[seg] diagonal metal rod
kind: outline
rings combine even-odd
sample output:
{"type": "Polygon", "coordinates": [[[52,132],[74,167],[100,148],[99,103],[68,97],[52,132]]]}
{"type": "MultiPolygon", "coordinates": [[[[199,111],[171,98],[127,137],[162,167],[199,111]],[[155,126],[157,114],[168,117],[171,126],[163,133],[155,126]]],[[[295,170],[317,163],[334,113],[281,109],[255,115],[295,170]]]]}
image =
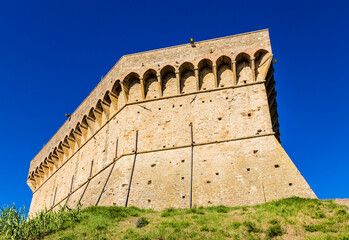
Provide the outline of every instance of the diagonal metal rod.
{"type": "Polygon", "coordinates": [[[70,191],[68,194],[68,196],[66,202],[64,206],[67,207],[68,202],[72,192],[73,183],[74,179],[74,175],[73,174],[71,182],[70,191]]]}
{"type": "Polygon", "coordinates": [[[53,202],[51,208],[52,209],[53,209],[55,202],[56,195],[57,189],[58,186],[56,186],[54,195],[53,202]]]}
{"type": "Polygon", "coordinates": [[[113,160],[114,162],[112,166],[108,176],[104,185],[97,201],[95,205],[96,206],[97,206],[100,200],[102,195],[104,192],[106,186],[111,175],[113,171],[114,165],[115,167],[117,157],[118,143],[118,138],[116,142],[116,147],[115,156],[113,160]]]}
{"type": "Polygon", "coordinates": [[[92,173],[93,163],[93,159],[91,162],[90,174],[88,180],[88,181],[84,190],[79,200],[77,205],[81,204],[81,201],[84,195],[89,184],[91,180],[92,173]]]}
{"type": "Polygon", "coordinates": [[[131,186],[133,175],[134,170],[136,161],[137,153],[138,136],[138,131],[136,131],[136,135],[135,150],[134,160],[133,163],[131,173],[129,184],[126,198],[125,207],[127,207],[128,203],[129,196],[130,192],[131,186]]]}
{"type": "Polygon", "coordinates": [[[266,198],[265,194],[263,180],[262,183],[262,188],[265,202],[266,202],[266,198]]]}
{"type": "Polygon", "coordinates": [[[70,198],[72,192],[72,188],[74,179],[74,174],[72,177],[71,183],[70,190],[68,194],[67,199],[64,206],[67,207],[68,202],[70,198]]]}
{"type": "Polygon", "coordinates": [[[193,149],[194,145],[193,138],[193,125],[191,122],[189,125],[191,128],[191,168],[190,185],[190,208],[192,208],[192,196],[193,180],[193,149]]]}

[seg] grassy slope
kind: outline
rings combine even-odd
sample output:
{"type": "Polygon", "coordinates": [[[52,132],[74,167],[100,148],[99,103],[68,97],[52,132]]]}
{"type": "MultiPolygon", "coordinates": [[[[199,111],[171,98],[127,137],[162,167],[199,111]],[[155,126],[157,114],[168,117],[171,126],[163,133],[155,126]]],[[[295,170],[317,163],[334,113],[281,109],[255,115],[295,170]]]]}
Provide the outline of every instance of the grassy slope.
{"type": "Polygon", "coordinates": [[[272,239],[349,239],[349,207],[335,204],[333,200],[324,200],[293,198],[286,199],[249,207],[234,207],[230,208],[222,206],[216,207],[185,209],[170,209],[160,212],[149,210],[141,210],[136,208],[106,207],[91,207],[82,211],[81,222],[72,224],[67,228],[45,237],[45,239],[143,239],[272,239]],[[136,224],[143,217],[150,222],[146,226],[137,228],[136,224]]]}

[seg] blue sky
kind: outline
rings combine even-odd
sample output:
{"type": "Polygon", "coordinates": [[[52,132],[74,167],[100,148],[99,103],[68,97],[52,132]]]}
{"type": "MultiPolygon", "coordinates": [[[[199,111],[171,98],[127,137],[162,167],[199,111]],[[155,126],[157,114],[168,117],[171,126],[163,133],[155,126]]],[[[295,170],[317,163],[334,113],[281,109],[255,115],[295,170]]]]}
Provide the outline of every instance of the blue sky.
{"type": "Polygon", "coordinates": [[[349,141],[347,136],[349,119],[349,83],[348,76],[349,34],[348,1],[234,1],[97,1],[13,1],[1,0],[0,5],[0,89],[1,111],[0,124],[1,128],[0,147],[1,158],[0,191],[0,206],[14,202],[19,206],[25,205],[29,207],[32,194],[26,182],[30,161],[65,121],[64,113],[72,113],[122,55],[186,43],[191,36],[197,41],[269,28],[274,57],[279,60],[275,66],[276,87],[282,145],[319,198],[349,198],[349,141]]]}

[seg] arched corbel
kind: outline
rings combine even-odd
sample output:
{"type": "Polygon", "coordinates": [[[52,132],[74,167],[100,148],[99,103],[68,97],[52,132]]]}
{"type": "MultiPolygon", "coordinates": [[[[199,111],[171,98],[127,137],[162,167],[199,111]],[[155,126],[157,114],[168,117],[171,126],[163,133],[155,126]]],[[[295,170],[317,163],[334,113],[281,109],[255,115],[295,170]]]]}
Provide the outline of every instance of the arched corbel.
{"type": "Polygon", "coordinates": [[[58,151],[62,151],[63,153],[62,160],[63,158],[66,159],[69,157],[70,153],[70,147],[64,144],[62,143],[64,142],[60,142],[60,144],[59,144],[57,149],[58,151]]]}
{"type": "Polygon", "coordinates": [[[111,105],[112,105],[114,110],[118,110],[118,97],[114,92],[110,92],[108,93],[111,100],[111,105]]]}
{"type": "Polygon", "coordinates": [[[109,93],[106,93],[102,101],[101,100],[101,105],[103,109],[103,111],[106,115],[107,119],[109,119],[111,107],[111,100],[109,96],[109,93]]]}
{"type": "Polygon", "coordinates": [[[50,175],[52,175],[52,173],[56,170],[58,166],[57,167],[57,162],[55,163],[51,157],[50,159],[50,156],[46,158],[45,161],[46,161],[48,166],[49,166],[50,175]]]}
{"type": "Polygon", "coordinates": [[[266,80],[267,75],[270,70],[270,67],[272,63],[273,55],[268,52],[267,50],[263,49],[259,49],[254,53],[255,63],[254,70],[255,68],[255,77],[256,81],[262,81],[266,80]]]}
{"type": "Polygon", "coordinates": [[[126,83],[122,81],[121,84],[120,83],[123,92],[125,103],[129,102],[128,101],[129,90],[127,85],[126,83]]]}
{"type": "Polygon", "coordinates": [[[63,141],[62,144],[64,151],[68,154],[66,154],[68,158],[72,153],[72,149],[70,145],[68,140],[68,136],[66,136],[63,141]]]}
{"type": "Polygon", "coordinates": [[[46,177],[50,176],[51,174],[50,168],[48,163],[46,158],[43,162],[42,166],[43,166],[44,171],[46,175],[46,177]]]}
{"type": "Polygon", "coordinates": [[[61,162],[61,161],[58,156],[56,152],[56,150],[53,151],[53,152],[49,154],[48,159],[51,159],[54,163],[56,169],[60,166],[61,162]]]}
{"type": "MultiPolygon", "coordinates": [[[[89,126],[86,118],[88,117],[85,115],[81,122],[80,127],[84,140],[85,142],[88,138],[88,136],[89,126]]],[[[90,130],[92,133],[93,135],[93,130],[90,126],[90,130]]]]}
{"type": "Polygon", "coordinates": [[[32,191],[34,192],[36,188],[37,184],[33,175],[32,173],[31,176],[30,174],[27,180],[27,184],[32,191]]]}
{"type": "Polygon", "coordinates": [[[75,152],[76,148],[77,142],[74,135],[73,130],[72,130],[69,135],[67,139],[69,143],[69,144],[71,147],[73,152],[75,152]]]}
{"type": "Polygon", "coordinates": [[[42,183],[45,179],[44,177],[45,175],[45,173],[41,165],[38,169],[38,174],[41,180],[42,183]]]}
{"type": "Polygon", "coordinates": [[[82,146],[81,145],[82,139],[82,132],[80,128],[80,123],[78,123],[76,127],[73,131],[74,136],[77,142],[78,147],[82,146]]]}
{"type": "Polygon", "coordinates": [[[94,114],[99,127],[102,125],[103,112],[103,108],[101,102],[101,101],[100,99],[97,103],[95,108],[94,109],[94,114]]]}
{"type": "Polygon", "coordinates": [[[35,180],[35,181],[37,184],[37,186],[40,186],[42,182],[42,180],[43,180],[38,171],[38,167],[34,172],[34,175],[33,173],[35,180]]]}
{"type": "Polygon", "coordinates": [[[54,150],[54,151],[57,156],[59,164],[60,166],[63,162],[64,152],[62,147],[61,144],[54,150]]]}
{"type": "Polygon", "coordinates": [[[101,101],[101,105],[103,109],[103,113],[105,113],[106,118],[109,119],[110,113],[110,106],[112,106],[108,103],[104,101],[101,101]]]}
{"type": "Polygon", "coordinates": [[[92,133],[95,132],[96,117],[96,112],[95,114],[94,108],[91,108],[88,115],[86,117],[87,124],[90,129],[91,129],[92,133]]]}

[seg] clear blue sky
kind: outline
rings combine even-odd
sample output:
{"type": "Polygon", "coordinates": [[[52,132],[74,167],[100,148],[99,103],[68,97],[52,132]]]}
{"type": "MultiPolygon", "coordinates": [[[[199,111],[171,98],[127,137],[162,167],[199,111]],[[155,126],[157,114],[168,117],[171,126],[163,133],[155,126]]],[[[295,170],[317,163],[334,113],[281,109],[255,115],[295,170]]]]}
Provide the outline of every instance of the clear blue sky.
{"type": "Polygon", "coordinates": [[[1,128],[0,147],[1,159],[0,190],[0,206],[6,203],[29,206],[32,194],[26,182],[30,161],[65,121],[64,113],[72,113],[122,55],[186,43],[190,37],[202,40],[269,28],[274,56],[279,60],[275,66],[275,75],[282,145],[319,198],[349,198],[349,142],[347,133],[349,120],[349,85],[348,74],[349,38],[348,1],[279,1],[187,1],[47,1],[1,0],[0,5],[0,93],[1,107],[0,124],[1,128]]]}

